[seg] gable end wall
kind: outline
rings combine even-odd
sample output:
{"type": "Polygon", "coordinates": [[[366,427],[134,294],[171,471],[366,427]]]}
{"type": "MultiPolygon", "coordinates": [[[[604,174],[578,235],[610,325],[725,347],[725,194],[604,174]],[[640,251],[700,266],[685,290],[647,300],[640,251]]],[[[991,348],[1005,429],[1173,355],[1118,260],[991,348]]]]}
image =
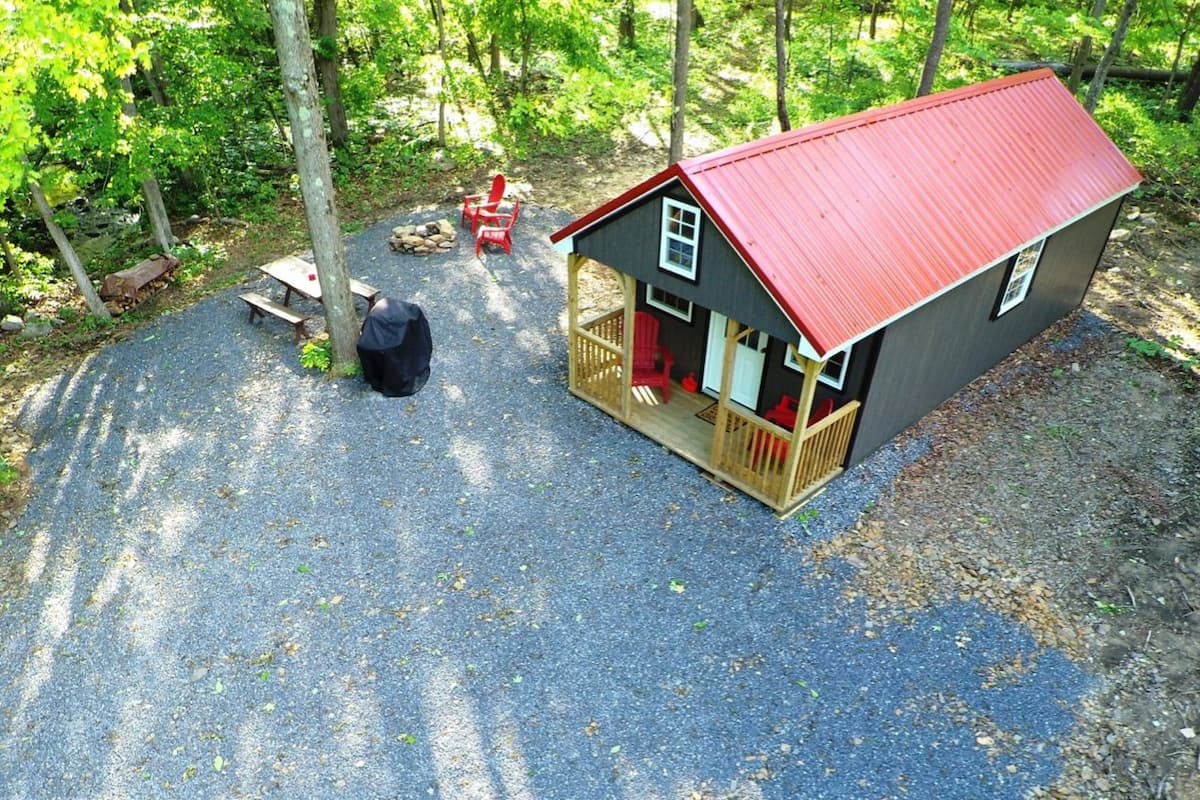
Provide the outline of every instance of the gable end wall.
{"type": "Polygon", "coordinates": [[[698,280],[694,283],[658,268],[661,236],[661,198],[665,195],[697,207],[699,203],[683,188],[675,184],[667,190],[659,191],[578,237],[575,243],[576,252],[638,279],[689,300],[705,308],[717,311],[786,341],[798,342],[800,335],[706,214],[702,220],[698,280]]]}

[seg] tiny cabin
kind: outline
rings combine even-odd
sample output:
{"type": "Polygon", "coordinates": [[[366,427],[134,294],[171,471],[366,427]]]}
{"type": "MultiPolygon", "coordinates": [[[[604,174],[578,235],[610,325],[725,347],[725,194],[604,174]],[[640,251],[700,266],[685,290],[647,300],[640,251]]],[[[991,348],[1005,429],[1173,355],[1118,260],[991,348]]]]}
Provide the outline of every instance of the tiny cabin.
{"type": "Polygon", "coordinates": [[[838,119],[677,162],[550,236],[568,257],[569,391],[781,513],[787,513],[1082,302],[1125,196],[1141,182],[1139,174],[1050,70],[1042,70],[985,82],[838,119]],[[579,275],[585,269],[610,269],[622,290],[613,307],[585,315],[580,308],[579,275]]]}

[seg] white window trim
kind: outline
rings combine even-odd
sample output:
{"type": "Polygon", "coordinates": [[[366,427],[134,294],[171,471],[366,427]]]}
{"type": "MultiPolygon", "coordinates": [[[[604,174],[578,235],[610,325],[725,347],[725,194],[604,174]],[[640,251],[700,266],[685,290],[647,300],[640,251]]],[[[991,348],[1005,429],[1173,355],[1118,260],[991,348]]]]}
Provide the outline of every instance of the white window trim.
{"type": "Polygon", "coordinates": [[[700,233],[702,215],[700,209],[673,199],[664,197],[662,208],[659,268],[688,279],[695,280],[699,261],[700,233]],[[672,208],[695,215],[696,222],[694,239],[669,232],[670,216],[672,208]],[[690,270],[684,268],[668,259],[669,244],[673,240],[692,246],[692,266],[690,270]]]}
{"type": "MultiPolygon", "coordinates": [[[[825,374],[824,367],[818,375],[818,381],[839,391],[843,389],[850,361],[852,345],[836,353],[831,354],[831,358],[839,353],[844,354],[840,372],[835,376],[825,374]]],[[[785,350],[784,361],[784,366],[797,372],[804,373],[804,367],[793,356],[793,349],[789,347],[785,350]]],[[[828,360],[825,366],[828,367],[828,360]]]]}
{"type": "Polygon", "coordinates": [[[997,318],[1019,305],[1026,299],[1043,252],[1045,243],[1045,238],[1022,250],[1016,255],[1007,281],[1000,295],[1001,300],[996,313],[997,318]],[[1004,300],[1014,288],[1018,289],[1008,301],[1004,300]],[[1023,265],[1023,260],[1030,265],[1023,271],[1018,271],[1023,265]]]}
{"type": "MultiPolygon", "coordinates": [[[[690,323],[692,321],[693,305],[692,301],[687,301],[687,311],[685,312],[677,308],[664,303],[660,302],[653,297],[653,293],[656,287],[646,283],[645,302],[650,306],[690,323]]],[[[661,291],[666,292],[666,290],[658,287],[661,291]]]]}

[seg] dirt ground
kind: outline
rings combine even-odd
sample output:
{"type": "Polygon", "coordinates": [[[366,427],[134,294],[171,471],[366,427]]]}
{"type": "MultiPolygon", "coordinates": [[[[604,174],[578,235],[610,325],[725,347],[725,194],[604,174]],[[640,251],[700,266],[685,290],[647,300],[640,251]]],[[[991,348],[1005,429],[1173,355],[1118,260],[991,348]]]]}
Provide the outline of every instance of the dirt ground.
{"type": "MultiPolygon", "coordinates": [[[[1059,798],[1200,798],[1200,544],[1200,373],[1179,361],[1200,352],[1200,215],[1129,203],[1081,311],[1051,329],[935,411],[910,434],[932,437],[932,451],[905,471],[891,495],[880,501],[854,529],[815,549],[816,560],[840,555],[857,569],[846,599],[863,599],[878,617],[897,619],[932,602],[975,599],[1027,624],[1037,638],[1082,661],[1098,681],[1079,709],[1074,739],[1064,744],[1066,769],[1058,782],[1038,795],[1059,798]],[[1126,342],[1129,338],[1166,344],[1163,354],[1145,358],[1126,342]]],[[[530,202],[582,212],[614,196],[666,164],[661,152],[634,145],[596,165],[568,156],[509,168],[509,181],[530,202]]],[[[10,422],[25,388],[55,369],[69,368],[86,353],[86,345],[39,360],[13,348],[0,358],[0,454],[19,466],[29,442],[10,422]]],[[[0,488],[0,536],[14,522],[29,485],[22,481],[0,488]]],[[[452,199],[460,184],[482,183],[483,175],[453,177],[427,189],[426,196],[400,199],[405,206],[452,199]]],[[[601,271],[583,289],[594,308],[605,308],[615,284],[601,271]]],[[[0,605],[19,581],[19,565],[0,564],[0,605]]],[[[984,680],[1017,681],[1030,664],[1017,662],[984,680]]]]}

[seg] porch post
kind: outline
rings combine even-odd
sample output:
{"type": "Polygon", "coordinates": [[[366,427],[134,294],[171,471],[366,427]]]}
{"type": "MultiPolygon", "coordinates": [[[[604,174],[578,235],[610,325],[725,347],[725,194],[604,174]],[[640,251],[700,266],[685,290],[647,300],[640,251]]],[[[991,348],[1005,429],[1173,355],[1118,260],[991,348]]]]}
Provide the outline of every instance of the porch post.
{"type": "Polygon", "coordinates": [[[631,415],[632,401],[633,350],[636,298],[636,277],[620,272],[624,295],[623,302],[622,369],[621,373],[620,410],[622,419],[627,421],[631,415]]]}
{"type": "Polygon", "coordinates": [[[733,369],[736,356],[736,348],[738,328],[738,321],[727,317],[720,393],[718,399],[718,408],[716,417],[712,453],[713,463],[722,464],[724,448],[723,443],[728,427],[727,419],[728,415],[727,405],[731,389],[733,369]]]}
{"type": "Polygon", "coordinates": [[[783,470],[783,479],[780,489],[779,504],[781,508],[787,505],[792,497],[803,447],[803,439],[805,434],[819,375],[822,368],[823,363],[801,357],[794,345],[789,345],[792,355],[798,362],[803,358],[804,370],[804,382],[798,403],[796,420],[783,470]]]}
{"type": "Polygon", "coordinates": [[[568,385],[571,390],[577,390],[577,359],[576,346],[579,316],[578,304],[579,300],[578,283],[579,272],[585,258],[575,253],[569,253],[567,257],[567,283],[568,343],[568,385]]]}

